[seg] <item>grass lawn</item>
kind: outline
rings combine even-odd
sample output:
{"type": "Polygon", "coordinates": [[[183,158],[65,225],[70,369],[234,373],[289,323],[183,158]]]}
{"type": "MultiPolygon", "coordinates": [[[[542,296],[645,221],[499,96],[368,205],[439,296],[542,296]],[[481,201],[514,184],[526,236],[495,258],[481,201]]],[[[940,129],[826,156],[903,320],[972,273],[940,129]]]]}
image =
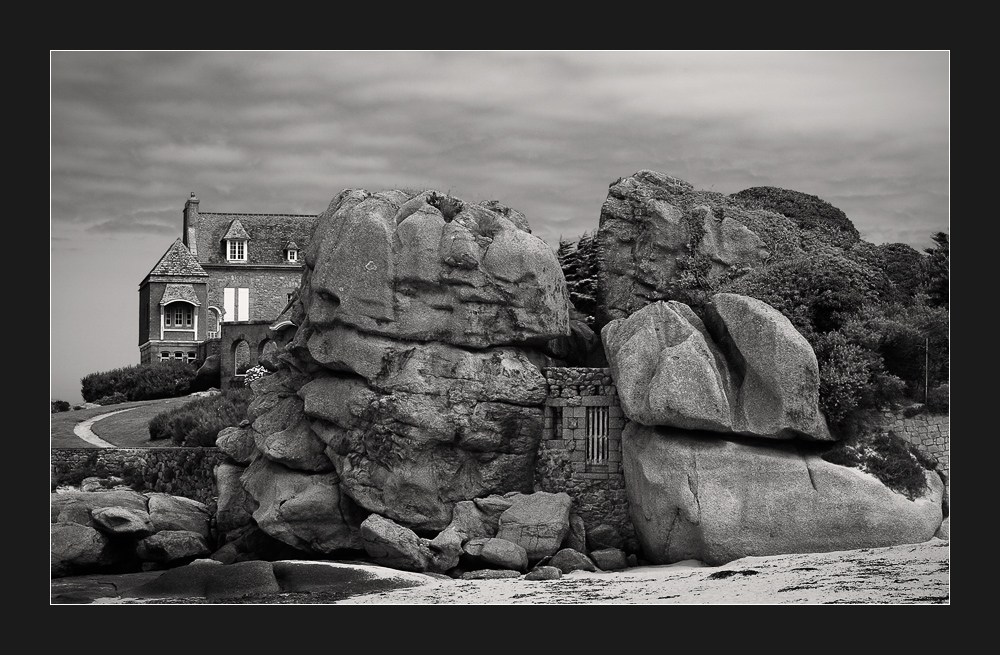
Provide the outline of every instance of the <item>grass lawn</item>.
{"type": "Polygon", "coordinates": [[[88,448],[95,447],[75,435],[74,428],[79,423],[97,416],[123,410],[128,410],[100,420],[92,425],[91,430],[102,439],[118,447],[171,447],[175,445],[171,440],[150,441],[149,437],[148,422],[162,411],[175,408],[193,400],[189,397],[130,402],[96,408],[55,413],[51,414],[50,429],[50,448],[88,448]]]}

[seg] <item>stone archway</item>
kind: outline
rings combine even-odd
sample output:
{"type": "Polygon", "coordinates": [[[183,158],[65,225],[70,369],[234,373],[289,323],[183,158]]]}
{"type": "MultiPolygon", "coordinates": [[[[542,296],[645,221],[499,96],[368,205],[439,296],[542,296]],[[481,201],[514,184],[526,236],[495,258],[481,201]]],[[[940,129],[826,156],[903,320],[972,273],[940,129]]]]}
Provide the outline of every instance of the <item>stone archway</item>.
{"type": "Polygon", "coordinates": [[[245,374],[248,369],[255,365],[254,354],[248,342],[244,338],[239,338],[232,343],[232,358],[234,366],[233,372],[235,376],[241,376],[245,374]]]}

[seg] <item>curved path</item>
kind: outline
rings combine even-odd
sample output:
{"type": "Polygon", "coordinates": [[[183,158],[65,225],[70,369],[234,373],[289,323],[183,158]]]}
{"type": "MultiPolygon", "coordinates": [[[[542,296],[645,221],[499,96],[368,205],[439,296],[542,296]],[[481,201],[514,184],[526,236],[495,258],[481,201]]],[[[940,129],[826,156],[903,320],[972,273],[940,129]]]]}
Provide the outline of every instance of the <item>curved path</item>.
{"type": "Polygon", "coordinates": [[[116,446],[102,439],[92,432],[91,427],[95,422],[113,415],[134,410],[137,407],[133,407],[98,415],[77,424],[74,428],[74,433],[83,440],[93,445],[104,448],[112,448],[116,446]]]}

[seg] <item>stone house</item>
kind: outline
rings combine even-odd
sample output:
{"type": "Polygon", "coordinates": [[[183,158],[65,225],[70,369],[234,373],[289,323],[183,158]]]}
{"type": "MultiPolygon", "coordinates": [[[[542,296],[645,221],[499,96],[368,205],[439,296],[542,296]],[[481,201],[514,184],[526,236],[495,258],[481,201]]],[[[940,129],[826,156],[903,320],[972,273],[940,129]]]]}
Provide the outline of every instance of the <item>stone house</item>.
{"type": "Polygon", "coordinates": [[[314,215],[222,213],[200,212],[198,199],[193,192],[183,209],[182,236],[174,241],[139,285],[139,344],[141,363],[170,360],[198,362],[213,354],[219,354],[224,364],[228,362],[234,370],[223,370],[223,378],[239,375],[255,363],[265,349],[274,345],[267,336],[285,326],[280,318],[301,280],[304,253],[318,217],[314,215]],[[257,335],[253,344],[243,338],[225,339],[223,332],[257,335]]]}

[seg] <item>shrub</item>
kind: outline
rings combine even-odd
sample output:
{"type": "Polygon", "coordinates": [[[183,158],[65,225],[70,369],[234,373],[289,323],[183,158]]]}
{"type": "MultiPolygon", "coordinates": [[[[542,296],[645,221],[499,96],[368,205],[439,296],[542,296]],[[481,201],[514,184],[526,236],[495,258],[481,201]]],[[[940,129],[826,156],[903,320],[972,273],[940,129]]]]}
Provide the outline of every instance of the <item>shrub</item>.
{"type": "Polygon", "coordinates": [[[69,411],[71,405],[67,402],[61,400],[51,401],[51,413],[56,413],[69,411]]]}
{"type": "Polygon", "coordinates": [[[268,374],[268,370],[262,365],[258,365],[248,369],[245,374],[243,381],[245,386],[249,386],[250,383],[268,374]]]}
{"type": "Polygon", "coordinates": [[[923,494],[926,490],[925,471],[935,469],[936,462],[890,431],[886,434],[876,430],[862,432],[837,443],[821,454],[822,459],[834,464],[859,469],[869,473],[875,477],[891,490],[904,495],[911,500],[923,494]]]}
{"type": "Polygon", "coordinates": [[[247,418],[247,411],[252,398],[252,392],[248,389],[231,389],[215,395],[197,399],[176,408],[168,410],[157,415],[149,423],[150,440],[171,439],[176,445],[192,447],[214,447],[218,432],[224,428],[237,426],[247,418]]]}
{"type": "Polygon", "coordinates": [[[191,383],[197,375],[197,368],[191,364],[173,360],[120,368],[105,372],[91,374],[81,379],[81,394],[86,402],[92,402],[112,395],[117,392],[124,394],[129,401],[146,400],[184,396],[189,392],[191,383]]]}
{"type": "Polygon", "coordinates": [[[927,397],[926,406],[929,412],[940,414],[947,414],[949,411],[949,400],[950,396],[948,384],[943,384],[930,390],[927,397]]]}
{"type": "Polygon", "coordinates": [[[92,402],[103,406],[123,403],[128,401],[128,398],[122,392],[115,392],[92,402]]]}

